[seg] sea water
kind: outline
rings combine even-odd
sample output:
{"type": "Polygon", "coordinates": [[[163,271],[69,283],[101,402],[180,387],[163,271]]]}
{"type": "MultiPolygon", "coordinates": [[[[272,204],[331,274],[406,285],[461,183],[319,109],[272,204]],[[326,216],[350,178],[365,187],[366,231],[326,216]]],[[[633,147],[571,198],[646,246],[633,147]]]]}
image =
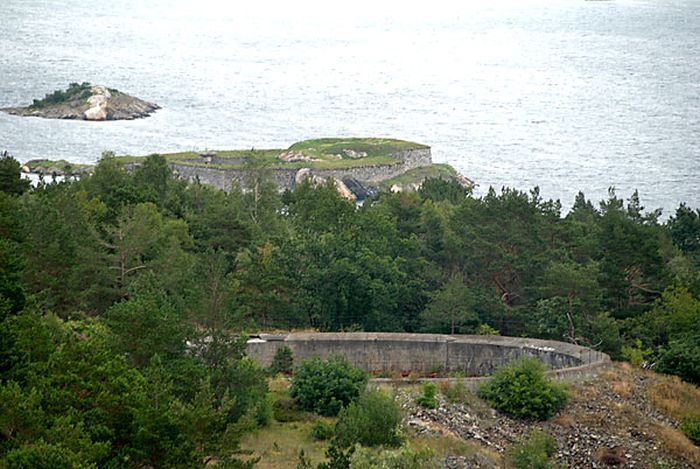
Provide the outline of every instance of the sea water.
{"type": "Polygon", "coordinates": [[[8,150],[21,161],[37,158],[65,159],[81,163],[95,162],[105,150],[126,154],[215,149],[285,147],[301,139],[331,136],[384,136],[413,140],[432,146],[434,161],[449,163],[479,184],[477,192],[508,186],[526,190],[537,185],[545,198],[559,198],[567,208],[579,190],[595,201],[606,197],[609,186],[626,198],[637,188],[647,209],[662,207],[667,215],[681,202],[700,207],[700,0],[595,1],[569,0],[432,1],[419,4],[389,1],[325,2],[308,0],[239,2],[207,0],[133,0],[107,1],[61,0],[0,0],[0,107],[24,105],[70,83],[87,81],[113,87],[164,107],[151,117],[142,120],[94,123],[17,117],[0,113],[0,151],[8,150]]]}

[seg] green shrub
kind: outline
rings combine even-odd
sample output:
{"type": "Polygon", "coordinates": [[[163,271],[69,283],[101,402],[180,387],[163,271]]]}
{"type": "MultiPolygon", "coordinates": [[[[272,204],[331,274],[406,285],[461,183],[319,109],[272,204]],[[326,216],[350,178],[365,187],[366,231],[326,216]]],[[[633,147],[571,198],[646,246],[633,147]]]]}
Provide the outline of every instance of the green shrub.
{"type": "Polygon", "coordinates": [[[683,433],[695,444],[700,444],[700,417],[685,417],[681,423],[680,428],[683,433]]]}
{"type": "Polygon", "coordinates": [[[677,375],[686,381],[700,386],[700,334],[694,334],[670,342],[667,349],[662,353],[656,369],[658,371],[664,373],[677,375]]]}
{"type": "Polygon", "coordinates": [[[402,442],[401,429],[403,416],[399,404],[393,399],[380,390],[374,389],[367,389],[359,398],[341,411],[335,430],[336,440],[341,447],[349,447],[355,444],[360,444],[366,446],[376,446],[380,445],[397,446],[402,442]]]}
{"type": "Polygon", "coordinates": [[[322,415],[330,416],[337,415],[340,410],[354,399],[358,397],[367,384],[368,376],[364,371],[353,367],[343,356],[336,356],[324,361],[317,357],[302,363],[296,371],[292,379],[290,390],[290,395],[297,400],[299,407],[304,410],[315,412],[322,415]]]}
{"type": "Polygon", "coordinates": [[[484,324],[480,324],[477,330],[477,335],[494,336],[498,336],[501,332],[487,324],[483,323],[484,324]]]}
{"type": "Polygon", "coordinates": [[[497,410],[517,418],[545,420],[552,416],[565,405],[567,398],[566,394],[561,385],[552,381],[546,376],[544,365],[534,358],[522,358],[498,369],[491,380],[481,387],[479,391],[480,396],[486,400],[497,410]]]}
{"type": "Polygon", "coordinates": [[[312,435],[315,440],[324,441],[329,439],[333,437],[334,433],[334,426],[330,424],[320,420],[313,425],[312,430],[312,435]]]}
{"type": "Polygon", "coordinates": [[[290,374],[293,370],[293,353],[291,349],[287,346],[283,346],[276,351],[271,364],[269,368],[269,372],[274,375],[281,373],[286,374],[290,374]]]}
{"type": "Polygon", "coordinates": [[[462,380],[458,379],[455,383],[451,384],[447,384],[441,388],[443,394],[446,400],[451,403],[467,403],[472,401],[473,395],[471,391],[467,388],[462,380]]]}
{"type": "Polygon", "coordinates": [[[256,423],[259,427],[264,427],[268,426],[271,422],[274,415],[272,399],[271,395],[268,394],[265,398],[260,400],[253,408],[254,419],[256,423]]]}
{"type": "Polygon", "coordinates": [[[422,394],[415,400],[420,406],[431,409],[436,409],[438,406],[438,402],[436,398],[437,388],[435,384],[427,382],[424,382],[421,389],[422,394]]]}
{"type": "Polygon", "coordinates": [[[644,348],[640,339],[636,339],[632,346],[622,346],[622,355],[624,359],[630,363],[635,366],[641,366],[646,360],[648,356],[652,354],[653,351],[649,348],[644,348]]]}
{"type": "Polygon", "coordinates": [[[554,467],[550,459],[556,451],[557,446],[555,440],[551,435],[539,430],[532,430],[526,439],[511,449],[509,456],[512,463],[515,469],[548,469],[554,467]]]}
{"type": "Polygon", "coordinates": [[[404,445],[397,449],[382,449],[378,450],[361,447],[357,447],[350,460],[350,469],[426,469],[439,467],[432,451],[428,448],[415,448],[409,445],[404,445]]]}

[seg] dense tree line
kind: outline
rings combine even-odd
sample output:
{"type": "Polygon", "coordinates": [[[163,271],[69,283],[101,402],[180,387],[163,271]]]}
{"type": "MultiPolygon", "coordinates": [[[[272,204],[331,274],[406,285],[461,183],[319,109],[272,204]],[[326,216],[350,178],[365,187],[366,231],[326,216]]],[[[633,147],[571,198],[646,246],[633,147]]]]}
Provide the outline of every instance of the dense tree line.
{"type": "Polygon", "coordinates": [[[563,217],[559,202],[541,199],[537,188],[528,193],[506,188],[477,197],[455,183],[429,179],[416,193],[382,193],[358,207],[339,197],[332,183],[319,188],[306,184],[280,195],[263,170],[252,170],[247,192],[235,187],[229,193],[175,179],[163,158],[154,154],[130,174],[107,154],[91,173],[74,182],[29,187],[19,176],[19,165],[11,157],[0,158],[0,361],[2,402],[21,402],[12,415],[4,408],[0,423],[0,452],[7,458],[38,457],[59,447],[70,457],[87,458],[101,467],[128,461],[162,467],[155,454],[147,454],[145,442],[176,446],[188,455],[168,455],[183,462],[227,455],[213,443],[238,432],[263,413],[264,383],[257,369],[244,358],[237,333],[264,329],[315,328],[324,331],[360,330],[473,333],[482,330],[575,342],[608,352],[614,357],[639,358],[700,383],[700,212],[683,205],[663,224],[658,211],[645,212],[636,193],[625,201],[612,192],[597,207],[580,192],[570,212],[563,217]],[[73,402],[61,392],[108,399],[86,408],[85,399],[73,402]],[[203,442],[187,431],[193,425],[205,426],[212,437],[203,442]]]}

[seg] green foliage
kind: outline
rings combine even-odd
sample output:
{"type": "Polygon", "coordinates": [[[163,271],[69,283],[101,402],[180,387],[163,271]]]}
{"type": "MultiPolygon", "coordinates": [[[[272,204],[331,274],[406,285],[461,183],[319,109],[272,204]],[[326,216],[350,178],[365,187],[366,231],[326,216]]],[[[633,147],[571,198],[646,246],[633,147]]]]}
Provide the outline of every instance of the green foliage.
{"type": "Polygon", "coordinates": [[[683,433],[692,441],[697,445],[700,444],[700,417],[686,417],[681,423],[680,428],[683,433]]]}
{"type": "Polygon", "coordinates": [[[668,225],[671,237],[675,245],[685,253],[694,254],[700,254],[700,209],[693,210],[684,203],[681,203],[673,216],[669,220],[668,225]]]}
{"type": "Polygon", "coordinates": [[[471,401],[474,396],[472,392],[466,387],[462,379],[458,379],[455,383],[449,384],[443,388],[441,387],[442,394],[444,395],[446,400],[452,403],[467,403],[471,401]]]}
{"type": "Polygon", "coordinates": [[[71,469],[76,468],[95,469],[99,466],[94,462],[87,462],[81,454],[77,454],[70,449],[60,444],[52,444],[47,442],[42,439],[36,441],[11,450],[5,455],[3,467],[10,469],[71,469]]]}
{"type": "Polygon", "coordinates": [[[336,439],[334,439],[326,450],[325,454],[327,458],[327,462],[322,463],[317,466],[317,469],[350,469],[350,464],[351,458],[356,449],[356,446],[352,446],[348,448],[341,447],[336,439]]]}
{"type": "Polygon", "coordinates": [[[426,309],[420,316],[424,325],[424,330],[431,332],[458,333],[464,333],[474,329],[469,325],[475,325],[477,319],[474,309],[475,300],[468,286],[464,284],[461,273],[454,273],[439,291],[431,295],[431,300],[426,309]]]}
{"type": "Polygon", "coordinates": [[[554,468],[555,466],[550,458],[555,454],[557,447],[556,441],[552,436],[545,432],[540,430],[533,430],[528,435],[526,439],[515,446],[508,453],[510,459],[515,469],[545,469],[554,468]]]}
{"type": "Polygon", "coordinates": [[[424,181],[418,191],[419,195],[424,199],[430,199],[435,202],[448,201],[455,205],[461,203],[472,191],[465,188],[457,180],[447,180],[435,178],[429,178],[424,181]]]}
{"type": "Polygon", "coordinates": [[[28,190],[30,186],[30,181],[21,177],[20,163],[5,151],[0,156],[0,192],[12,195],[20,195],[28,190]]]}
{"type": "Polygon", "coordinates": [[[284,346],[277,349],[276,351],[269,369],[270,373],[274,375],[281,373],[286,374],[290,374],[293,370],[293,352],[288,346],[284,346]]]}
{"type": "Polygon", "coordinates": [[[166,296],[159,292],[145,293],[129,300],[117,303],[106,312],[107,321],[114,336],[114,343],[116,351],[126,354],[135,366],[142,367],[148,363],[153,355],[158,354],[162,357],[170,360],[183,354],[188,330],[187,325],[183,321],[182,313],[166,296]]]}
{"type": "Polygon", "coordinates": [[[357,400],[352,402],[340,412],[338,421],[335,430],[335,438],[341,447],[349,447],[358,444],[365,446],[398,446],[403,440],[401,424],[403,417],[401,408],[394,398],[388,396],[380,390],[374,389],[366,389],[357,400]]]}
{"type": "Polygon", "coordinates": [[[75,100],[85,100],[91,96],[91,84],[87,82],[80,84],[71,82],[66,90],[57,90],[52,93],[48,94],[41,100],[34,99],[33,103],[30,107],[34,109],[40,109],[52,105],[60,104],[75,100]]]}
{"type": "Polygon", "coordinates": [[[656,370],[663,373],[674,374],[679,376],[684,380],[700,386],[700,334],[693,334],[685,337],[673,340],[668,344],[667,348],[662,349],[660,358],[657,364],[656,370]]]}
{"type": "Polygon", "coordinates": [[[435,384],[428,382],[424,382],[421,387],[421,393],[416,399],[417,404],[423,407],[431,409],[436,409],[438,406],[438,402],[436,396],[437,392],[437,388],[435,384]]]}
{"type": "MultiPolygon", "coordinates": [[[[242,429],[248,428],[247,421],[260,425],[269,420],[269,407],[265,409],[267,389],[262,371],[255,369],[238,355],[225,351],[228,361],[218,358],[219,368],[230,373],[212,373],[200,380],[192,397],[182,398],[176,394],[173,377],[159,355],[155,354],[141,371],[132,367],[123,356],[113,354],[108,333],[102,321],[85,321],[66,323],[55,317],[23,312],[8,321],[13,335],[14,355],[20,358],[3,378],[15,378],[0,382],[0,433],[10,437],[0,444],[0,467],[86,467],[199,467],[206,454],[236,467],[237,438],[242,429]]],[[[205,357],[212,354],[201,352],[202,360],[209,369],[214,369],[205,357]]]]}
{"type": "Polygon", "coordinates": [[[354,367],[342,356],[338,355],[325,360],[316,357],[304,362],[296,369],[289,392],[292,397],[296,399],[301,409],[328,416],[337,415],[343,407],[359,396],[367,383],[368,377],[364,371],[354,367]]]}
{"type": "Polygon", "coordinates": [[[487,324],[480,324],[476,332],[478,334],[476,335],[492,336],[496,336],[500,335],[500,332],[496,329],[487,324]]]}
{"type": "Polygon", "coordinates": [[[312,428],[312,435],[315,440],[323,441],[331,439],[335,433],[335,427],[332,425],[321,420],[316,421],[312,428]]]}
{"type": "Polygon", "coordinates": [[[648,356],[650,356],[653,351],[649,348],[643,348],[642,342],[640,339],[636,339],[633,346],[622,346],[622,355],[625,360],[636,366],[641,366],[646,360],[648,356]]]}
{"type": "MultiPolygon", "coordinates": [[[[506,188],[477,197],[446,181],[427,181],[419,193],[382,194],[359,208],[339,197],[332,183],[318,188],[306,183],[280,197],[265,168],[280,152],[256,151],[219,155],[254,160],[246,192],[233,187],[229,193],[175,179],[167,166],[172,157],[195,158],[196,153],[147,157],[127,172],[126,160],[106,151],[92,174],[84,173],[79,181],[30,188],[20,177],[18,163],[7,155],[0,162],[0,427],[14,436],[0,441],[0,460],[40,467],[46,459],[107,467],[199,466],[210,455],[224,466],[241,466],[234,456],[238,436],[269,421],[271,410],[264,372],[245,357],[245,339],[232,333],[263,328],[313,328],[328,330],[479,332],[573,340],[621,358],[624,354],[638,362],[640,353],[656,361],[658,370],[699,382],[700,269],[698,211],[682,204],[666,224],[660,224],[657,212],[644,213],[636,193],[625,202],[613,193],[598,208],[580,193],[564,219],[557,201],[543,201],[536,188],[529,193],[506,188]]],[[[311,374],[321,384],[297,384],[298,400],[317,412],[335,413],[359,394],[367,378],[360,372],[320,364],[311,374]]],[[[530,418],[549,415],[562,396],[526,374],[509,380],[520,391],[503,391],[501,403],[530,418]]],[[[368,161],[389,161],[386,151],[413,145],[388,141],[308,141],[304,150],[329,159],[321,164],[355,165],[356,160],[331,157],[351,145],[368,145],[368,161]]],[[[283,421],[310,417],[290,399],[290,405],[272,404],[272,414],[283,421]]],[[[334,448],[331,460],[340,467],[348,467],[351,449],[334,448]]],[[[471,398],[457,385],[443,391],[447,400],[471,398]]],[[[439,176],[434,166],[412,176],[439,176]]],[[[279,369],[290,369],[286,357],[280,357],[279,369]]]]}
{"type": "Polygon", "coordinates": [[[524,419],[545,420],[552,416],[565,405],[567,398],[565,391],[559,384],[552,381],[546,376],[544,365],[536,359],[531,357],[519,359],[498,369],[491,380],[484,384],[479,391],[480,396],[486,400],[496,409],[511,416],[524,419]]]}
{"type": "Polygon", "coordinates": [[[434,454],[429,448],[415,448],[407,444],[395,449],[374,449],[362,447],[357,447],[351,458],[350,465],[350,469],[433,469],[439,467],[434,454]]]}

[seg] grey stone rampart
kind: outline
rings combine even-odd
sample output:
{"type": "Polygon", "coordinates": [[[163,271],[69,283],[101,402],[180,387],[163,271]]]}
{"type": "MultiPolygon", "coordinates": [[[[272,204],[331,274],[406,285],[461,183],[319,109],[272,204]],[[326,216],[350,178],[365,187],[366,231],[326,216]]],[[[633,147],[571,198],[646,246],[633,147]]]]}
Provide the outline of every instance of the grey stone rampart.
{"type": "Polygon", "coordinates": [[[478,378],[490,375],[500,366],[523,355],[536,357],[551,369],[550,374],[557,379],[565,381],[575,381],[593,377],[610,364],[610,358],[605,354],[577,345],[554,341],[494,336],[482,336],[390,333],[293,333],[285,335],[261,335],[248,342],[248,355],[260,365],[265,367],[270,365],[277,349],[286,346],[293,351],[295,363],[317,356],[323,358],[338,354],[344,355],[353,365],[375,374],[385,372],[407,374],[413,372],[425,375],[436,372],[460,372],[478,382],[478,378]]]}
{"type": "MultiPolygon", "coordinates": [[[[390,155],[398,159],[396,163],[383,165],[370,165],[339,169],[310,169],[309,175],[316,176],[325,179],[330,177],[341,179],[349,177],[364,183],[375,184],[382,181],[402,174],[411,169],[432,165],[432,160],[430,148],[421,148],[401,151],[390,155]]],[[[171,162],[170,167],[177,176],[191,182],[198,181],[225,191],[230,191],[233,184],[245,188],[250,170],[242,169],[223,169],[215,167],[208,167],[198,160],[192,160],[192,162],[197,161],[198,165],[171,162]]],[[[273,181],[281,191],[294,189],[296,182],[296,174],[300,169],[277,168],[269,170],[269,174],[273,181]]],[[[225,160],[212,156],[212,164],[220,164],[225,160]]]]}
{"type": "MultiPolygon", "coordinates": [[[[170,163],[170,166],[176,176],[191,182],[199,181],[200,183],[212,186],[225,191],[229,192],[234,184],[244,188],[250,175],[250,170],[238,169],[222,169],[214,167],[185,165],[176,163],[170,163]]],[[[277,169],[270,170],[269,174],[273,181],[281,191],[294,188],[295,182],[295,177],[298,169],[277,169]]]]}

